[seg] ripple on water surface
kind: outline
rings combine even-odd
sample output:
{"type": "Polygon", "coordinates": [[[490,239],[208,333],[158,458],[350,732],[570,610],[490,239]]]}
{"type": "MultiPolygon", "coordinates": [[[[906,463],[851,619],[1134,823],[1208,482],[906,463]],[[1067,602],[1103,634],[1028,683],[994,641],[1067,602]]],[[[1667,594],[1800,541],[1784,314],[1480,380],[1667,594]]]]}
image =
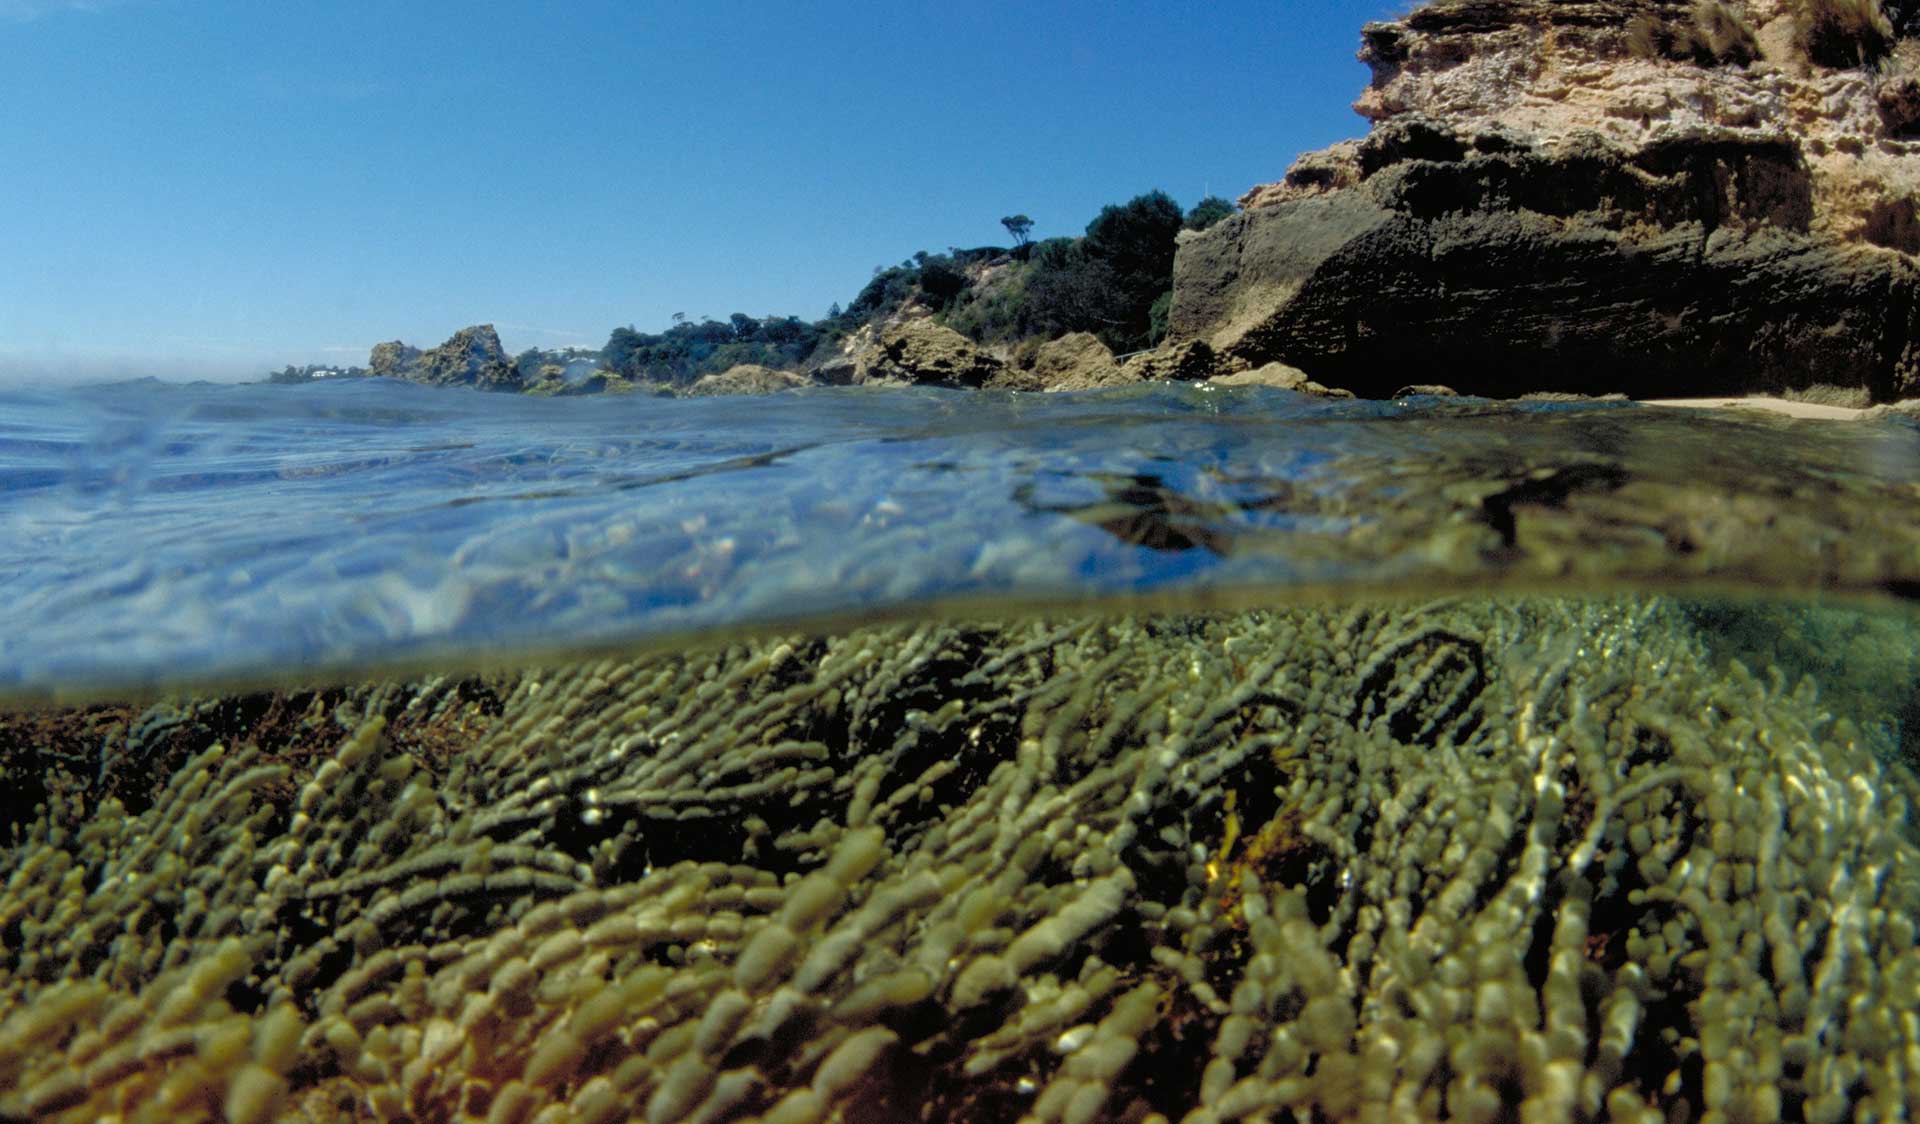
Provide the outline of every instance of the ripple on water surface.
{"type": "Polygon", "coordinates": [[[915,612],[933,601],[1002,607],[1145,596],[1191,603],[1306,589],[1576,588],[1710,582],[1748,588],[1903,592],[1920,573],[1920,429],[1901,419],[1826,424],[1599,404],[1500,404],[1471,400],[1327,403],[1276,391],[1159,386],[1095,395],[1001,395],[838,389],[752,399],[536,399],[431,390],[379,380],[299,388],[133,385],[7,396],[0,426],[0,683],[19,689],[225,677],[527,650],[615,645],[717,628],[915,612]]]}
{"type": "Polygon", "coordinates": [[[1167,388],[1065,398],[833,391],[762,400],[541,402],[371,383],[299,388],[122,387],[0,400],[0,683],[80,703],[0,710],[0,1119],[96,1120],[161,1105],[169,1119],[972,1121],[1897,1118],[1920,1100],[1920,855],[1913,822],[1920,627],[1902,599],[1916,575],[1915,429],[1902,420],[1816,425],[1603,406],[1312,402],[1277,393],[1167,388]]]}

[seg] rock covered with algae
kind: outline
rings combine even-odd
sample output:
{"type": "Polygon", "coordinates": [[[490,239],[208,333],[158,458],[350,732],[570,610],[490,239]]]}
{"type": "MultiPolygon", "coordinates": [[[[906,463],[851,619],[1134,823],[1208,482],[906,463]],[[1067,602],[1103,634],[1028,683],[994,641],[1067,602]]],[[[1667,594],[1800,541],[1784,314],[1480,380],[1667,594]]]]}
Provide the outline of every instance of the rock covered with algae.
{"type": "Polygon", "coordinates": [[[0,1119],[575,1121],[1555,1119],[1891,1119],[1920,1101],[1920,896],[1908,771],[1875,755],[1852,719],[1827,714],[1814,687],[1715,663],[1681,610],[1659,599],[1292,609],[1210,617],[908,624],[525,673],[477,712],[440,682],[347,694],[312,722],[347,727],[326,754],[296,755],[238,729],[186,759],[140,811],[86,783],[48,785],[45,804],[0,852],[0,1119]],[[457,754],[422,749],[453,714],[470,736],[457,754]]]}

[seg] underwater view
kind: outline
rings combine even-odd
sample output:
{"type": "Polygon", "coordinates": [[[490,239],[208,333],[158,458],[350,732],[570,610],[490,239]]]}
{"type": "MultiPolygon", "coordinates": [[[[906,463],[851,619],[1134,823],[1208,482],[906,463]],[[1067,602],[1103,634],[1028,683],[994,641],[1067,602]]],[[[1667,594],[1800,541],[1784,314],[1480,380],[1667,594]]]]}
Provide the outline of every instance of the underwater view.
{"type": "Polygon", "coordinates": [[[749,416],[727,401],[632,399],[551,413],[529,438],[523,401],[372,382],[299,388],[131,386],[9,398],[0,440],[5,572],[0,721],[0,1114],[17,1120],[1161,1120],[1895,1118],[1920,1097],[1920,875],[1912,730],[1920,715],[1920,614],[1902,599],[1920,565],[1920,426],[1900,415],[1838,423],[1610,403],[1324,402],[1267,389],[1157,387],[1060,397],[823,389],[749,416]]]}
{"type": "Polygon", "coordinates": [[[0,1114],[0,1124],[1419,1124],[1829,1124],[1920,1120],[1920,0],[1224,0],[1198,5],[495,3],[0,0],[0,1114]]]}

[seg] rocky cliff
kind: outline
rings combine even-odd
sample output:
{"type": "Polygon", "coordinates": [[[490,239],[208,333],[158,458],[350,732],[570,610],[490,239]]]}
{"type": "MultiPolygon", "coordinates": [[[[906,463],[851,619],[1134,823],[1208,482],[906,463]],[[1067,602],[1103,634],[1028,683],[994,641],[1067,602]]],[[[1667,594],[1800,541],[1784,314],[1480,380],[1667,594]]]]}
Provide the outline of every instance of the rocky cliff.
{"type": "Polygon", "coordinates": [[[1172,338],[1204,340],[1232,362],[1284,360],[1324,383],[1378,396],[1406,383],[1439,383],[1494,396],[1541,390],[1650,394],[1788,391],[1833,384],[1877,400],[1920,393],[1920,221],[1920,85],[1912,75],[1920,49],[1875,4],[1817,0],[1679,4],[1647,0],[1454,0],[1363,28],[1360,56],[1373,75],[1355,108],[1374,123],[1368,137],[1299,158],[1282,181],[1249,191],[1240,214],[1183,243],[1176,262],[1172,338]]]}

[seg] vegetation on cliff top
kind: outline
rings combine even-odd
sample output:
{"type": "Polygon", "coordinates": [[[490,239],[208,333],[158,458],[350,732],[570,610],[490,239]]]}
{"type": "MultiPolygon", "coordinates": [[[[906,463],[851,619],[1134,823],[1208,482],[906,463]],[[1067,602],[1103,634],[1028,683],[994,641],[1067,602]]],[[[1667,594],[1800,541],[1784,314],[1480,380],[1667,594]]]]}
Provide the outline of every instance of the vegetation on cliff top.
{"type": "MultiPolygon", "coordinates": [[[[1210,195],[1185,212],[1167,193],[1155,190],[1103,208],[1080,236],[1031,241],[1032,219],[1022,213],[1000,219],[1016,245],[915,253],[897,265],[880,267],[844,308],[836,304],[821,321],[735,312],[723,320],[680,316],[663,332],[644,332],[631,325],[614,328],[596,357],[605,376],[566,384],[562,373],[590,351],[529,349],[512,358],[515,387],[489,382],[489,388],[578,393],[636,384],[686,386],[703,376],[744,364],[791,370],[815,366],[838,354],[839,343],[866,327],[919,307],[979,343],[1009,345],[1082,331],[1095,334],[1117,353],[1151,347],[1165,334],[1176,239],[1182,230],[1203,230],[1234,212],[1230,201],[1210,195]]],[[[309,382],[318,371],[290,368],[271,377],[274,382],[309,382]]],[[[399,373],[400,365],[375,363],[370,371],[354,368],[353,375],[399,373]]]]}
{"type": "MultiPolygon", "coordinates": [[[[1920,34],[1920,0],[1796,0],[1790,10],[1796,28],[1795,45],[1810,63],[1829,68],[1848,68],[1875,64],[1886,58],[1899,40],[1920,34]]],[[[1685,18],[1663,19],[1650,13],[1636,17],[1628,25],[1628,47],[1636,56],[1694,62],[1701,65],[1747,65],[1761,58],[1759,39],[1743,7],[1723,0],[1697,0],[1685,18]]]]}
{"type": "Polygon", "coordinates": [[[897,265],[880,268],[844,309],[836,305],[823,320],[810,323],[791,317],[756,318],[737,312],[725,320],[684,320],[659,333],[644,333],[631,326],[616,328],[602,352],[604,367],[626,379],[681,385],[742,363],[786,369],[803,366],[866,325],[890,318],[909,306],[927,307],[943,323],[982,344],[1007,344],[1087,330],[1118,353],[1150,347],[1163,336],[1176,238],[1181,229],[1202,230],[1234,212],[1230,201],[1210,195],[1185,212],[1167,193],[1155,190],[1103,208],[1080,236],[1030,241],[1033,220],[1022,214],[1001,219],[1017,243],[1012,247],[949,248],[945,253],[918,252],[897,265]]]}
{"type": "MultiPolygon", "coordinates": [[[[1020,212],[999,219],[1014,245],[915,253],[894,266],[881,266],[844,308],[837,304],[819,321],[735,312],[723,320],[680,316],[663,332],[644,332],[631,325],[615,328],[598,354],[599,373],[582,381],[579,361],[593,352],[529,350],[514,358],[511,371],[501,380],[465,378],[490,388],[572,393],[646,385],[678,387],[743,364],[786,370],[810,370],[840,357],[844,341],[871,326],[923,311],[976,343],[1007,351],[1084,331],[1121,356],[1158,345],[1168,333],[1175,248],[1181,231],[1201,231],[1235,212],[1234,203],[1210,195],[1185,211],[1163,191],[1154,190],[1103,208],[1079,236],[1033,240],[1034,219],[1020,212]]],[[[1920,35],[1920,0],[1789,0],[1795,47],[1812,65],[1837,68],[1879,67],[1881,113],[1920,129],[1920,75],[1914,74],[1915,38],[1920,35]]],[[[1760,38],[1746,4],[1731,0],[1696,0],[1691,6],[1653,5],[1625,26],[1625,47],[1635,56],[1709,66],[1745,66],[1761,60],[1760,38]]],[[[289,367],[271,377],[276,383],[385,372],[377,349],[370,371],[289,367]]],[[[1411,16],[1465,6],[1472,0],[1436,0],[1411,16]]]]}

